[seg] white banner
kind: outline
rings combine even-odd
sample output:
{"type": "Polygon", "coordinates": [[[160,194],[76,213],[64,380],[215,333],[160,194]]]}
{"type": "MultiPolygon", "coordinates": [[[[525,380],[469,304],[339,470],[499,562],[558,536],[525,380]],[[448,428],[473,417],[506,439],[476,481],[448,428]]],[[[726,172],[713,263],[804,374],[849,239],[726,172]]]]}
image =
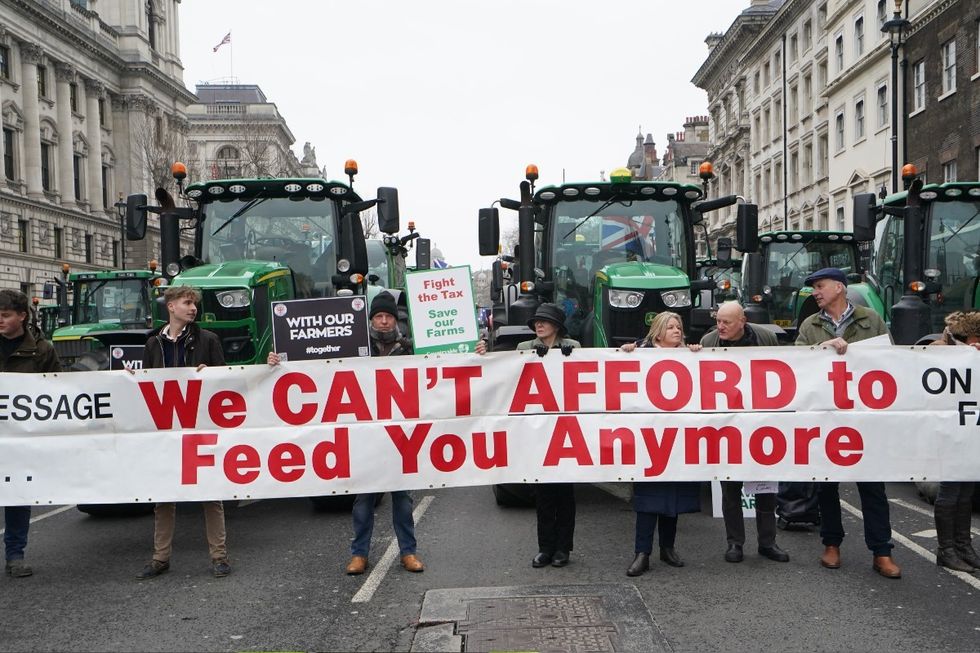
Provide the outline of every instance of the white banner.
{"type": "Polygon", "coordinates": [[[269,366],[75,373],[51,375],[0,374],[0,505],[39,503],[94,503],[284,497],[522,482],[693,480],[847,481],[980,480],[980,408],[971,386],[980,353],[970,347],[856,348],[841,357],[829,350],[786,347],[702,351],[642,349],[629,354],[612,350],[574,350],[571,355],[504,352],[482,356],[462,354],[298,362],[269,366]]]}

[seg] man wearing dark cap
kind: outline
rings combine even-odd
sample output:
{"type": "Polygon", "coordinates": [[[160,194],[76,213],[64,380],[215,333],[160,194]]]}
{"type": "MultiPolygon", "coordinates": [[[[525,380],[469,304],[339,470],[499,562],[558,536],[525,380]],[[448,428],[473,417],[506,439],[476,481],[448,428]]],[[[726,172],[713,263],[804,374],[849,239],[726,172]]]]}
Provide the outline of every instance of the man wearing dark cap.
{"type": "MultiPolygon", "coordinates": [[[[889,334],[881,317],[868,307],[852,305],[846,298],[846,276],[838,268],[824,268],[808,276],[804,283],[813,288],[813,297],[820,310],[800,323],[796,344],[804,346],[822,345],[834,348],[838,354],[844,354],[849,343],[889,334]]],[[[892,549],[889,506],[883,482],[858,482],[866,544],[873,554],[873,569],[885,578],[901,578],[901,571],[890,556],[892,549]]],[[[818,484],[818,498],[821,515],[820,533],[825,549],[820,561],[825,568],[836,569],[841,566],[840,546],[845,535],[842,523],[838,482],[818,484]]]]}
{"type": "MultiPolygon", "coordinates": [[[[546,483],[537,486],[536,506],[537,510],[537,532],[539,552],[532,560],[532,567],[539,568],[550,564],[555,567],[562,567],[568,564],[573,542],[576,509],[573,483],[546,483]]],[[[564,350],[581,347],[579,342],[566,338],[565,313],[555,304],[543,302],[527,325],[536,333],[536,338],[517,344],[517,350],[535,350],[541,353],[556,348],[564,350]]]]}
{"type": "MultiPolygon", "coordinates": [[[[58,356],[48,341],[38,337],[28,328],[29,304],[27,296],[20,291],[9,289],[0,290],[0,372],[41,373],[61,371],[58,356]]],[[[30,522],[31,510],[29,506],[8,506],[4,508],[5,575],[15,578],[31,577],[33,570],[24,561],[30,522]]]]}

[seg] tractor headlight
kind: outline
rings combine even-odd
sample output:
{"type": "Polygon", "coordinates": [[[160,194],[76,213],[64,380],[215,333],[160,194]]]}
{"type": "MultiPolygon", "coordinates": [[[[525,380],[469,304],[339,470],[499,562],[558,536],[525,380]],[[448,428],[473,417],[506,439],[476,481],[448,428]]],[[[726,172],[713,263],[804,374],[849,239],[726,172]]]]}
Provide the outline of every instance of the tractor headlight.
{"type": "Polygon", "coordinates": [[[235,290],[225,291],[216,293],[216,298],[219,304],[225,308],[240,308],[250,306],[250,292],[246,289],[237,289],[235,290]]]}
{"type": "Polygon", "coordinates": [[[349,271],[351,267],[350,261],[346,259],[339,259],[337,262],[337,270],[341,273],[345,273],[349,271]]]}
{"type": "Polygon", "coordinates": [[[609,289],[609,303],[611,307],[630,309],[637,308],[642,302],[644,297],[644,293],[640,291],[626,290],[621,290],[609,289]]]}
{"type": "Polygon", "coordinates": [[[667,308],[682,308],[691,306],[691,300],[690,291],[687,289],[678,289],[661,292],[661,298],[667,308]]]}

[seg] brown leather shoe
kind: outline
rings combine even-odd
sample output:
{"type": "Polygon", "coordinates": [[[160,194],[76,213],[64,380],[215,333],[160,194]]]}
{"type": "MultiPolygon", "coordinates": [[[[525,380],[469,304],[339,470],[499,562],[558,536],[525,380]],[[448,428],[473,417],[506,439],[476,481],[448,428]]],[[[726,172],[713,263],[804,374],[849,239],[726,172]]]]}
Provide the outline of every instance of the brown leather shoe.
{"type": "Polygon", "coordinates": [[[346,573],[349,575],[359,575],[364,573],[368,566],[368,558],[364,556],[360,556],[354,555],[346,568],[346,573]]]}
{"type": "Polygon", "coordinates": [[[899,566],[895,564],[891,557],[892,556],[875,556],[873,560],[873,568],[876,572],[884,577],[892,579],[897,579],[901,578],[901,570],[899,566]]]}
{"type": "Polygon", "coordinates": [[[408,554],[401,557],[401,564],[406,570],[414,573],[423,572],[425,568],[423,563],[417,556],[416,554],[408,554]]]}
{"type": "Polygon", "coordinates": [[[820,559],[820,564],[824,567],[830,569],[838,569],[841,565],[841,559],[839,546],[827,545],[820,559]]]}

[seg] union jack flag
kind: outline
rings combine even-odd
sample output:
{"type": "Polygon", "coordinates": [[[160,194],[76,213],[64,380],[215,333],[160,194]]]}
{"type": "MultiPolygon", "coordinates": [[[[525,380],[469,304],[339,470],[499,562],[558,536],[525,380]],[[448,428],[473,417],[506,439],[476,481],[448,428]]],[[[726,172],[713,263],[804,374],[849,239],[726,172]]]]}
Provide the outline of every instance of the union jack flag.
{"type": "Polygon", "coordinates": [[[216,46],[215,45],[212,51],[216,53],[221,46],[225,44],[231,44],[231,32],[229,31],[216,46]]]}
{"type": "Polygon", "coordinates": [[[444,259],[440,258],[434,258],[432,261],[432,267],[438,269],[444,269],[449,267],[448,263],[444,259]]]}
{"type": "Polygon", "coordinates": [[[654,216],[603,216],[601,250],[626,249],[639,248],[644,250],[650,248],[643,243],[653,243],[650,237],[655,221],[654,216]]]}

